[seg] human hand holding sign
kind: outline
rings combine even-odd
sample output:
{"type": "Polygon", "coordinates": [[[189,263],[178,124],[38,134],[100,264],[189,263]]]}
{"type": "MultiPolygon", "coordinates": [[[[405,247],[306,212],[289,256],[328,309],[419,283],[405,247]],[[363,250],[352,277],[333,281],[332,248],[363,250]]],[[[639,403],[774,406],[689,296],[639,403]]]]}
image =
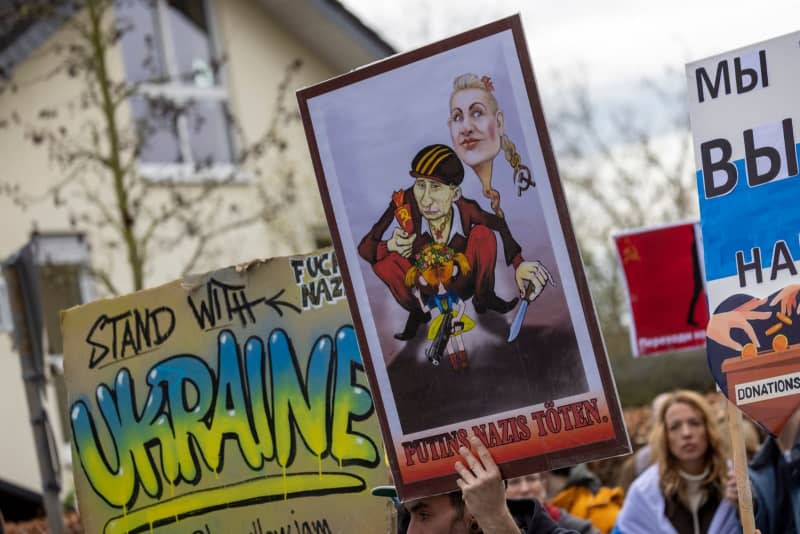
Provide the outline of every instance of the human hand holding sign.
{"type": "Polygon", "coordinates": [[[405,258],[409,258],[412,253],[412,246],[417,234],[413,233],[410,234],[404,230],[396,226],[393,231],[392,235],[387,242],[387,247],[389,251],[398,253],[405,258]]]}
{"type": "Polygon", "coordinates": [[[773,314],[768,311],[754,311],[755,308],[765,303],[766,299],[753,298],[731,311],[713,314],[709,320],[707,328],[707,337],[720,344],[737,351],[742,351],[742,345],[734,340],[731,336],[731,330],[736,329],[742,329],[755,347],[759,346],[757,335],[749,321],[769,319],[773,314]]]}
{"type": "Polygon", "coordinates": [[[724,498],[728,500],[734,507],[738,507],[738,498],[739,494],[735,474],[732,463],[730,463],[728,469],[727,477],[724,489],[724,498]]]}
{"type": "Polygon", "coordinates": [[[455,468],[460,476],[457,483],[462,492],[466,508],[474,517],[483,532],[498,534],[518,534],[519,530],[506,505],[505,489],[499,468],[494,461],[490,453],[481,441],[474,434],[469,436],[471,450],[463,446],[458,450],[464,460],[455,462],[455,468]]]}
{"type": "Polygon", "coordinates": [[[523,262],[519,264],[515,274],[516,282],[521,295],[531,301],[535,300],[542,291],[548,282],[555,285],[550,274],[540,261],[533,261],[531,262],[523,262]],[[529,292],[527,288],[527,282],[532,286],[529,292]]]}

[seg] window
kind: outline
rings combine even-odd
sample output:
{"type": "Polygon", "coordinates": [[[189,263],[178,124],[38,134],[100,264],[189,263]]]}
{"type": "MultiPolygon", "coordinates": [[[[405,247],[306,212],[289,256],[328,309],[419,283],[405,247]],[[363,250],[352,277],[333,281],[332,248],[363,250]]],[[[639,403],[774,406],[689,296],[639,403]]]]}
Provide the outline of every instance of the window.
{"type": "Polygon", "coordinates": [[[9,332],[13,331],[13,322],[11,314],[6,283],[4,276],[0,276],[0,332],[9,332]]]}
{"type": "Polygon", "coordinates": [[[139,155],[139,168],[143,175],[153,179],[201,177],[221,178],[232,176],[234,159],[226,91],[222,83],[219,56],[214,45],[210,0],[130,0],[117,2],[117,13],[123,32],[121,44],[128,82],[139,84],[139,91],[130,99],[133,118],[143,140],[139,155]]]}

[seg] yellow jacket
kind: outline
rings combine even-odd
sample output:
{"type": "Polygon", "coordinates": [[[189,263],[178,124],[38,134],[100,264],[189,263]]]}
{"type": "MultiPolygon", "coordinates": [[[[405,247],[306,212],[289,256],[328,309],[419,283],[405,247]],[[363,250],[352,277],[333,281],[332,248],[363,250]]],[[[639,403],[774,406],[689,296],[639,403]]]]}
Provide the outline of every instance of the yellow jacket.
{"type": "Polygon", "coordinates": [[[622,488],[601,486],[596,492],[585,486],[575,485],[566,488],[554,497],[551,502],[554,506],[564,509],[569,513],[580,518],[588,519],[596,528],[605,534],[609,533],[615,525],[617,516],[623,504],[624,494],[622,488]]]}

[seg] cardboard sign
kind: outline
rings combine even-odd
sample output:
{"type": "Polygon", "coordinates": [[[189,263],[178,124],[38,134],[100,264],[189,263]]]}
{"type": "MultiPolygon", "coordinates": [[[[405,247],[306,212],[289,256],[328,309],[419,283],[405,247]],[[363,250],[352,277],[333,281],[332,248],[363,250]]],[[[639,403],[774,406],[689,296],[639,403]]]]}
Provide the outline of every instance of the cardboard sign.
{"type": "Polygon", "coordinates": [[[631,344],[634,357],[655,355],[670,352],[704,348],[708,313],[702,269],[699,227],[698,223],[682,223],[666,226],[633,230],[614,235],[614,240],[620,264],[622,268],[631,318],[631,344]]]}
{"type": "Polygon", "coordinates": [[[800,100],[796,97],[800,82],[797,67],[800,56],[800,33],[794,33],[687,65],[691,121],[694,141],[708,292],[711,314],[707,330],[709,363],[718,385],[736,405],[776,435],[800,404],[800,335],[797,294],[800,290],[797,262],[800,257],[800,213],[790,208],[800,197],[797,142],[800,137],[800,100]]]}
{"type": "Polygon", "coordinates": [[[381,421],[396,484],[404,500],[457,489],[454,467],[458,449],[472,431],[486,443],[507,477],[627,452],[629,445],[556,170],[518,16],[406,53],[299,92],[298,98],[351,309],[381,421]]]}
{"type": "Polygon", "coordinates": [[[240,272],[231,268],[115,299],[99,301],[64,312],[62,318],[76,488],[82,517],[87,532],[107,533],[148,532],[248,533],[289,532],[384,532],[386,500],[371,496],[368,489],[387,481],[378,427],[351,319],[341,294],[341,280],[333,251],[329,250],[312,255],[268,260],[240,272]]]}

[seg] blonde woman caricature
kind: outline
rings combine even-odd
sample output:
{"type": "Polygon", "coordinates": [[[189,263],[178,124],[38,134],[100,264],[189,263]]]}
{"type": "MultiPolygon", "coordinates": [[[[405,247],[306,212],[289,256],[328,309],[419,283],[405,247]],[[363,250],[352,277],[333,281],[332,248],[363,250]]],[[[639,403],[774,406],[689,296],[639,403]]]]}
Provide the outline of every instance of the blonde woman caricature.
{"type": "MultiPolygon", "coordinates": [[[[448,124],[455,153],[463,163],[472,168],[481,182],[483,195],[490,199],[492,211],[503,220],[505,216],[500,204],[500,194],[492,185],[493,163],[502,148],[506,159],[513,171],[513,178],[518,187],[518,195],[534,184],[528,167],[523,164],[514,144],[505,133],[505,119],[494,94],[494,86],[490,77],[467,73],[455,77],[449,103],[450,110],[448,124]]],[[[547,283],[555,284],[548,272],[540,262],[522,262],[523,269],[517,269],[516,280],[521,296],[531,302],[537,297],[547,283]]]]}
{"type": "Polygon", "coordinates": [[[514,171],[514,182],[518,184],[519,194],[533,184],[528,167],[523,164],[514,144],[504,132],[504,117],[494,94],[494,87],[490,77],[467,73],[455,78],[449,104],[450,108],[448,124],[454,149],[459,158],[475,172],[481,182],[483,195],[490,200],[492,209],[499,217],[505,217],[500,205],[500,194],[492,185],[493,164],[495,158],[502,148],[507,161],[514,171]]]}
{"type": "Polygon", "coordinates": [[[406,274],[405,283],[408,287],[414,288],[423,308],[427,311],[438,310],[439,314],[431,321],[427,337],[431,344],[425,352],[432,364],[437,365],[445,350],[449,348],[448,356],[453,370],[468,368],[467,352],[461,334],[472,329],[475,323],[471,318],[464,314],[466,304],[451,288],[451,284],[459,276],[468,274],[471,269],[466,256],[441,243],[430,243],[421,250],[406,274]]]}

